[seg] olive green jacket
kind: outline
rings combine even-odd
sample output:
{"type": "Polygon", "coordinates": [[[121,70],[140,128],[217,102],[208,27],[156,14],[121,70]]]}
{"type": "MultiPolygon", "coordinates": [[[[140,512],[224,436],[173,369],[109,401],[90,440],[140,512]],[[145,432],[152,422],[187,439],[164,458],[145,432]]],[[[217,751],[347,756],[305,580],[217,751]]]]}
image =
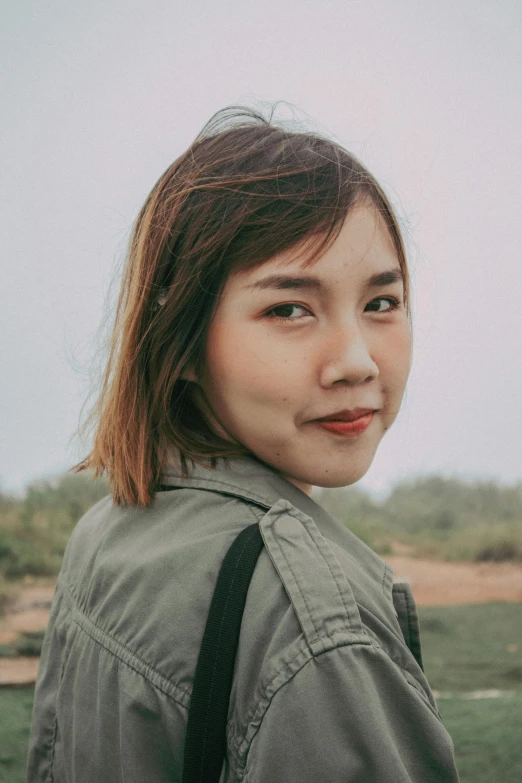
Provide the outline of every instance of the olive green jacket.
{"type": "Polygon", "coordinates": [[[315,501],[254,457],[218,461],[216,469],[196,466],[187,480],[170,467],[163,480],[177,489],[158,493],[151,508],[116,508],[108,496],[83,515],[69,539],[56,589],[38,672],[27,764],[27,783],[163,783],[181,781],[186,727],[194,672],[213,591],[224,555],[239,531],[257,521],[265,541],[247,595],[233,677],[227,725],[227,750],[220,783],[448,783],[458,781],[451,739],[442,722],[422,667],[417,613],[409,585],[393,583],[393,569],[315,501]]]}

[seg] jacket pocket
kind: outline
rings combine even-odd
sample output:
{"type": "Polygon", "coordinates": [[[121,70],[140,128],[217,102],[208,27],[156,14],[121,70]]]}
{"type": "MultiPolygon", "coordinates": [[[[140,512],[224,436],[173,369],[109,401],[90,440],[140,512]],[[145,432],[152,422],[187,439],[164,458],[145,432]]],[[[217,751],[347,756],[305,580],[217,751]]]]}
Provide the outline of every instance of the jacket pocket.
{"type": "Polygon", "coordinates": [[[415,603],[409,584],[405,583],[394,583],[392,587],[392,599],[396,610],[399,623],[405,642],[423,672],[424,670],[421,649],[419,620],[415,603]]]}

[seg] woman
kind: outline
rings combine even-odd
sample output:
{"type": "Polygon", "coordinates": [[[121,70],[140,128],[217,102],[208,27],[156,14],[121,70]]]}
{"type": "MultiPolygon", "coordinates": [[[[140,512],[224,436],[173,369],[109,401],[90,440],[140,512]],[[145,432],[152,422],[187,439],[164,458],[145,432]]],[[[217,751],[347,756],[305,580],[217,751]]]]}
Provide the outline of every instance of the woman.
{"type": "Polygon", "coordinates": [[[399,226],[390,203],[372,175],[346,150],[319,135],[284,131],[253,111],[233,106],[214,116],[188,150],[161,177],[146,200],[134,227],[104,383],[93,415],[96,426],[93,450],[76,468],[109,474],[112,495],[98,503],[77,524],[64,555],[39,669],[28,758],[28,782],[181,781],[183,772],[184,744],[196,664],[219,568],[232,542],[247,525],[258,524],[264,544],[251,579],[242,620],[226,725],[226,751],[221,780],[254,783],[457,781],[452,742],[441,721],[422,666],[416,608],[408,585],[393,585],[392,568],[312,499],[311,486],[340,487],[358,482],[370,466],[380,440],[398,414],[411,364],[411,332],[408,270],[399,226]]]}

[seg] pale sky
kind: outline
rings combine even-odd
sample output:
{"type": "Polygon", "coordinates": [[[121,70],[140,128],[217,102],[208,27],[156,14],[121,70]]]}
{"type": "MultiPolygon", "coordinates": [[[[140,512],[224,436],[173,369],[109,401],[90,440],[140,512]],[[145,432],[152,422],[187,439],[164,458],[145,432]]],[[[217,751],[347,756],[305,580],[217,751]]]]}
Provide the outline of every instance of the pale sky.
{"type": "Polygon", "coordinates": [[[401,478],[432,473],[494,479],[507,484],[522,480],[522,298],[522,3],[518,0],[380,0],[190,0],[88,0],[21,0],[1,10],[0,80],[3,97],[1,208],[2,244],[0,330],[0,489],[20,491],[29,481],[64,471],[87,453],[73,437],[89,387],[89,374],[108,287],[122,260],[133,219],[157,178],[187,147],[212,113],[229,104],[286,101],[316,130],[327,132],[362,159],[386,189],[406,226],[413,288],[414,359],[401,412],[359,486],[383,493],[401,478]]]}

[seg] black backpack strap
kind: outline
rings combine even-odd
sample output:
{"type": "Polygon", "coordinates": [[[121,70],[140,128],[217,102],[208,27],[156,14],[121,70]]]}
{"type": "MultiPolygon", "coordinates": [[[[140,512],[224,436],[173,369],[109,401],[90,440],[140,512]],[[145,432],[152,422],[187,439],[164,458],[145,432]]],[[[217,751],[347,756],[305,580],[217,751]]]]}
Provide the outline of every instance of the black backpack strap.
{"type": "MultiPolygon", "coordinates": [[[[208,615],[196,668],[189,710],[185,744],[182,783],[219,783],[226,749],[226,727],[236,651],[247,593],[253,572],[264,543],[258,524],[255,523],[243,529],[233,541],[224,558],[218,576],[208,615]]],[[[164,491],[177,488],[162,484],[157,490],[164,491]]]]}
{"type": "Polygon", "coordinates": [[[226,726],[235,659],[241,624],[249,583],[264,542],[257,523],[242,530],[227,551],[219,573],[208,616],[197,663],[190,704],[185,745],[182,783],[219,783],[226,746],[226,726]]]}

